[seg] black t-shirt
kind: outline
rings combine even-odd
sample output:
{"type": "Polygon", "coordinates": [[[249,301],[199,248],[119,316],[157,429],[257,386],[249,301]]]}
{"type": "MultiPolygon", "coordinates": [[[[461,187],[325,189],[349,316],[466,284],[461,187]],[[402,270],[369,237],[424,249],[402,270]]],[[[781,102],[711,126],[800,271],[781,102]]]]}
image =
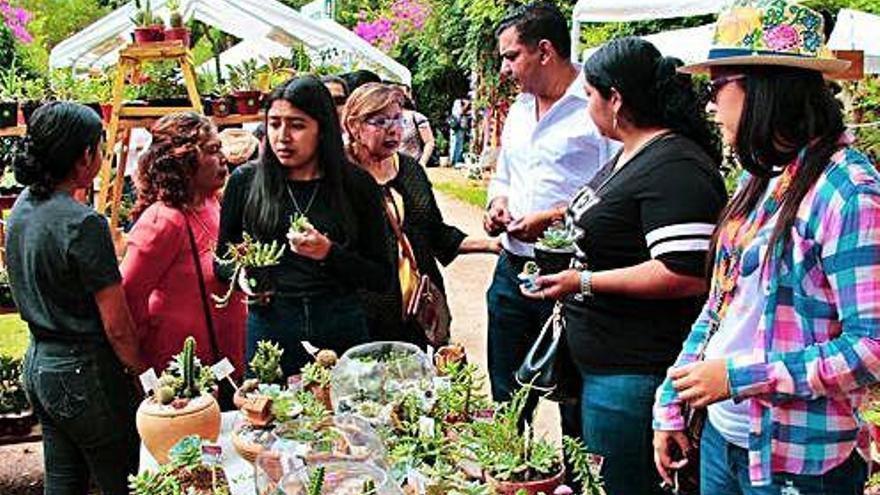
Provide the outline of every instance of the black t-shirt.
{"type": "MultiPolygon", "coordinates": [[[[353,169],[345,184],[345,193],[352,206],[355,229],[353,236],[346,235],[342,222],[342,214],[333,207],[332,193],[323,178],[307,181],[287,181],[285,193],[281,199],[283,218],[288,218],[299,211],[290,196],[294,196],[299,207],[306,210],[306,215],[313,226],[333,241],[333,245],[326,259],[319,262],[291,252],[286,236],[289,225],[285,220],[271,236],[259,236],[244,220],[244,212],[256,165],[252,163],[237,168],[229,179],[222,202],[218,254],[225,255],[228,244],[241,242],[243,233],[247,232],[260,241],[269,242],[276,240],[286,246],[279,264],[270,268],[279,295],[298,297],[313,296],[331,293],[352,292],[360,288],[384,290],[390,285],[393,274],[392,261],[385,250],[386,228],[380,191],[370,176],[358,169],[353,169]]],[[[223,280],[228,280],[230,273],[229,265],[215,264],[215,273],[223,280]]]]}
{"type": "MultiPolygon", "coordinates": [[[[594,272],[630,267],[656,258],[674,273],[695,276],[705,276],[707,250],[715,222],[726,201],[724,184],[715,164],[694,142],[679,135],[665,135],[650,143],[619,170],[613,171],[614,160],[587,186],[599,200],[590,202],[588,189],[584,188],[575,197],[569,209],[570,220],[582,231],[578,241],[578,259],[594,272]]],[[[582,371],[597,373],[663,373],[673,362],[704,300],[700,297],[659,300],[639,299],[618,295],[596,294],[590,298],[568,297],[565,307],[567,337],[573,358],[582,371]]]]}
{"type": "Polygon", "coordinates": [[[100,338],[104,336],[103,324],[95,299],[95,293],[121,281],[121,278],[107,220],[90,208],[76,201],[68,193],[58,192],[46,199],[37,199],[26,188],[16,202],[7,223],[6,244],[7,265],[13,296],[22,318],[31,325],[32,331],[40,331],[44,336],[68,339],[80,335],[100,338]]]}

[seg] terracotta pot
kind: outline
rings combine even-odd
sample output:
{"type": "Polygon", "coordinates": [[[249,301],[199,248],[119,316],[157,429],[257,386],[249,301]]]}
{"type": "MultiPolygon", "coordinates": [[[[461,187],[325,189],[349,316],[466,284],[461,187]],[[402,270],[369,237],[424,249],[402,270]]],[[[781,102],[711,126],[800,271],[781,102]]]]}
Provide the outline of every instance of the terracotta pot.
{"type": "Polygon", "coordinates": [[[319,401],[324,404],[325,408],[332,413],[333,410],[329,386],[325,387],[321,387],[314,383],[306,386],[305,390],[312,394],[319,401]]]}
{"type": "Polygon", "coordinates": [[[250,115],[259,113],[262,95],[262,93],[258,91],[237,91],[232,94],[235,99],[235,106],[238,113],[244,115],[250,115]]]}
{"type": "Polygon", "coordinates": [[[538,495],[539,493],[550,494],[559,486],[564,482],[565,468],[551,478],[540,480],[524,482],[498,481],[487,474],[486,479],[496,495],[517,495],[521,490],[527,495],[538,495]]]}
{"type": "Polygon", "coordinates": [[[134,31],[134,39],[136,44],[142,44],[146,43],[159,42],[164,40],[164,27],[160,26],[148,26],[146,27],[136,27],[134,31]]]}
{"type": "Polygon", "coordinates": [[[199,397],[191,400],[186,407],[176,409],[170,406],[164,406],[158,403],[151,397],[144,400],[138,409],[136,419],[137,429],[146,447],[160,465],[168,462],[168,451],[181,439],[190,435],[197,435],[206,440],[216,442],[219,435],[221,424],[220,409],[214,397],[208,394],[204,394],[199,397]]]}
{"type": "Polygon", "coordinates": [[[254,464],[258,455],[266,448],[259,443],[250,441],[241,435],[241,429],[247,426],[244,422],[235,428],[232,433],[231,438],[233,445],[237,452],[243,459],[252,464],[254,464]]]}
{"type": "Polygon", "coordinates": [[[177,28],[169,28],[165,29],[164,34],[164,41],[181,41],[184,47],[189,47],[190,43],[190,30],[185,27],[181,27],[177,28]]]}
{"type": "Polygon", "coordinates": [[[225,117],[231,114],[232,108],[230,104],[228,99],[224,97],[219,97],[211,100],[211,107],[213,116],[218,117],[225,117]]]}

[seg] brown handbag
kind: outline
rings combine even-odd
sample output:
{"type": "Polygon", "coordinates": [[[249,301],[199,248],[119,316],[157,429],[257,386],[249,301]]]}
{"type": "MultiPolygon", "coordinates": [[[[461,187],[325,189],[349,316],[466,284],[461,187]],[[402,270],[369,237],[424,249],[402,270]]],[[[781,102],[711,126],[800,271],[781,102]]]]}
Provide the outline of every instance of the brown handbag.
{"type": "Polygon", "coordinates": [[[398,267],[403,298],[403,315],[404,321],[411,322],[422,331],[429,344],[435,347],[440,347],[449,343],[451,314],[444,292],[426,275],[420,274],[411,244],[402,229],[400,217],[396,211],[396,204],[393,210],[389,203],[394,198],[388,198],[383,203],[393,232],[398,241],[401,254],[398,267]],[[403,284],[415,285],[415,290],[403,284]]]}

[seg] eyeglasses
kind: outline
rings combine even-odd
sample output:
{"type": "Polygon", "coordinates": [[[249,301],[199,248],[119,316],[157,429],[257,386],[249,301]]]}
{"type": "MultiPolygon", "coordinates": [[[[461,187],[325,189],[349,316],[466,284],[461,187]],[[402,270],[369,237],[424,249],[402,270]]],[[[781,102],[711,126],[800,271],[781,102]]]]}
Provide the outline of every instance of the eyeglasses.
{"type": "Polygon", "coordinates": [[[724,86],[732,82],[745,79],[747,75],[741,74],[737,75],[724,76],[713,79],[709,82],[706,91],[706,101],[714,103],[717,101],[717,95],[724,86]]]}
{"type": "Polygon", "coordinates": [[[332,99],[335,106],[341,106],[345,105],[347,101],[347,97],[342,95],[338,95],[340,96],[332,96],[332,99]]]}
{"type": "Polygon", "coordinates": [[[393,118],[381,116],[367,118],[364,122],[372,126],[380,128],[387,130],[393,127],[399,127],[403,125],[403,117],[401,116],[393,118]]]}

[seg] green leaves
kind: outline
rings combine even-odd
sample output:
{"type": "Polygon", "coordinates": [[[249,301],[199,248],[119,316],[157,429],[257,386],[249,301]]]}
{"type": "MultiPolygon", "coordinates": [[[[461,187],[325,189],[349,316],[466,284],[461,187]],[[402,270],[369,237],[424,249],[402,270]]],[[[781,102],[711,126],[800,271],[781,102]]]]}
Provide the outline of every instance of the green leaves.
{"type": "Polygon", "coordinates": [[[269,341],[262,340],[257,343],[257,349],[249,365],[255,376],[261,383],[266,384],[279,383],[283,377],[283,374],[280,363],[284,350],[276,343],[269,341]]]}

